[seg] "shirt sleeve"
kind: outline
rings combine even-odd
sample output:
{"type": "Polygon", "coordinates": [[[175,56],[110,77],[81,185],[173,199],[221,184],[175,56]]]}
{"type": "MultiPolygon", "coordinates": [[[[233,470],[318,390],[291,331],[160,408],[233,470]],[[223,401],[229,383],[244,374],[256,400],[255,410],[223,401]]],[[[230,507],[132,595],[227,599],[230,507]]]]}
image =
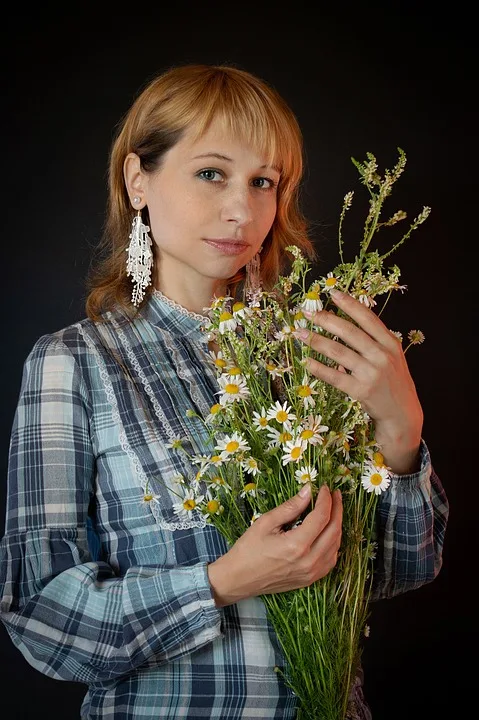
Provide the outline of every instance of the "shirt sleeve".
{"type": "Polygon", "coordinates": [[[215,606],[205,563],[167,569],[154,566],[132,566],[119,578],[105,561],[94,561],[88,545],[87,528],[88,506],[94,490],[95,461],[90,436],[91,404],[86,384],[76,360],[63,341],[56,336],[46,335],[39,339],[25,361],[19,399],[14,417],[9,453],[6,531],[0,545],[0,618],[14,644],[33,667],[52,678],[89,683],[117,678],[148,662],[167,662],[194,651],[221,635],[221,611],[215,606]]]}
{"type": "Polygon", "coordinates": [[[442,564],[442,553],[449,512],[449,503],[443,487],[431,464],[430,454],[425,442],[421,439],[420,456],[420,470],[415,473],[403,475],[391,474],[391,482],[388,490],[379,497],[377,509],[377,552],[375,562],[371,600],[390,598],[423,585],[434,580],[440,571],[442,564]]]}

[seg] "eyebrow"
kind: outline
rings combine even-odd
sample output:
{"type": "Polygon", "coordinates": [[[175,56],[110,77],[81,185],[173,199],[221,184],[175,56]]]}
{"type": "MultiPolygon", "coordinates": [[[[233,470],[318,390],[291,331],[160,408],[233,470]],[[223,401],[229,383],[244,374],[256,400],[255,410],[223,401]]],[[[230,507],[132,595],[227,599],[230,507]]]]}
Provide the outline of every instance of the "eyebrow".
{"type": "MultiPolygon", "coordinates": [[[[222,154],[214,152],[208,152],[210,153],[201,154],[194,157],[193,160],[203,158],[213,157],[218,159],[223,160],[230,162],[234,162],[235,161],[231,158],[222,154]]],[[[260,169],[265,169],[270,168],[274,170],[279,174],[281,174],[281,171],[279,167],[275,165],[269,166],[265,164],[260,166],[260,169]]]]}

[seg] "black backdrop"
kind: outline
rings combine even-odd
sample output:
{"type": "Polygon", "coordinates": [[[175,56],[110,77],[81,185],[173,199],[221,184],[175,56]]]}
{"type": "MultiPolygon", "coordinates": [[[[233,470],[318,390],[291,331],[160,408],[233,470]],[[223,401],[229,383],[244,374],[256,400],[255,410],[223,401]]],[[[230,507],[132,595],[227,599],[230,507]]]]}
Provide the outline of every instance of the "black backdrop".
{"type": "MultiPolygon", "coordinates": [[[[3,11],[2,46],[2,183],[3,336],[2,349],[1,476],[6,477],[8,442],[25,357],[38,336],[83,318],[83,279],[103,221],[107,156],[113,129],[140,86],[157,72],[179,62],[231,63],[264,77],[280,91],[295,111],[303,129],[307,162],[302,199],[321,258],[316,270],[322,274],[337,260],[336,229],[343,194],[355,188],[358,204],[365,201],[350,156],[363,159],[367,151],[375,154],[382,168],[395,164],[398,145],[406,151],[408,166],[393,194],[392,205],[414,217],[424,204],[433,207],[430,219],[394,254],[408,291],[390,300],[386,320],[393,329],[421,328],[427,341],[407,354],[425,412],[424,435],[452,505],[442,572],[433,584],[372,607],[371,634],[365,645],[366,691],[376,720],[465,717],[472,711],[477,641],[476,603],[471,588],[475,574],[477,478],[473,421],[475,360],[468,338],[473,330],[473,247],[477,237],[472,175],[476,169],[475,51],[471,19],[456,5],[443,13],[420,4],[383,4],[383,10],[350,9],[342,3],[336,12],[323,3],[296,3],[281,10],[271,4],[180,4],[177,9],[155,9],[136,3],[119,10],[119,4],[67,4],[63,10],[9,8],[3,11]]],[[[51,680],[30,667],[0,626],[1,713],[4,718],[66,720],[78,718],[85,686],[51,680]]],[[[359,241],[359,226],[346,224],[346,249],[359,241]]],[[[0,482],[3,529],[6,481],[0,482]]]]}

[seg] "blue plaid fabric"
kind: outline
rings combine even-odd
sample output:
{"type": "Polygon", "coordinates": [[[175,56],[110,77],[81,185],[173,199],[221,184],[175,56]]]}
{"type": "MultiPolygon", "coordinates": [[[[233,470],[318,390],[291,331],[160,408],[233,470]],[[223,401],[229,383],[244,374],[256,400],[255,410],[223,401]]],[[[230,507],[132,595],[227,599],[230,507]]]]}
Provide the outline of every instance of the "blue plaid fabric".
{"type": "MultiPolygon", "coordinates": [[[[0,616],[14,644],[33,667],[52,678],[87,684],[80,717],[146,720],[152,718],[244,720],[296,717],[296,699],[275,670],[285,662],[259,597],[221,609],[215,607],[207,575],[207,564],[227,551],[226,541],[199,516],[182,523],[172,508],[178,500],[178,473],[192,479],[197,471],[185,455],[167,446],[176,437],[189,438],[183,445],[191,455],[208,452],[207,433],[200,421],[185,416],[191,408],[204,418],[217,397],[216,372],[208,360],[208,343],[199,321],[153,296],[132,323],[119,311],[107,314],[105,324],[83,321],[39,338],[26,359],[10,444],[6,531],[1,543],[0,616]],[[154,502],[143,502],[145,487],[158,498],[154,502]]],[[[448,511],[447,496],[433,470],[426,445],[422,441],[420,473],[393,477],[389,491],[380,497],[378,516],[379,551],[375,576],[374,599],[391,597],[433,580],[439,571],[448,511]]]]}

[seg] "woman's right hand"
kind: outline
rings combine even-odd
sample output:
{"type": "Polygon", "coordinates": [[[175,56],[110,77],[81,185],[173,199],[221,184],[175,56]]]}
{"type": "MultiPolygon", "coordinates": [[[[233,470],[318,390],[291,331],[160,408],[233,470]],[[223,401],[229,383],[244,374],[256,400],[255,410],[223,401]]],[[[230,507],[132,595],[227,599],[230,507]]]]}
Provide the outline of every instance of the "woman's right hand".
{"type": "Polygon", "coordinates": [[[322,486],[317,496],[314,508],[309,512],[300,525],[285,531],[284,526],[294,522],[306,509],[311,500],[311,490],[309,484],[302,488],[303,496],[299,493],[282,504],[259,517],[237,541],[227,553],[208,565],[208,574],[217,607],[222,607],[250,597],[287,591],[308,586],[328,573],[336,565],[342,530],[342,499],[340,490],[331,493],[326,485],[322,486]]]}

